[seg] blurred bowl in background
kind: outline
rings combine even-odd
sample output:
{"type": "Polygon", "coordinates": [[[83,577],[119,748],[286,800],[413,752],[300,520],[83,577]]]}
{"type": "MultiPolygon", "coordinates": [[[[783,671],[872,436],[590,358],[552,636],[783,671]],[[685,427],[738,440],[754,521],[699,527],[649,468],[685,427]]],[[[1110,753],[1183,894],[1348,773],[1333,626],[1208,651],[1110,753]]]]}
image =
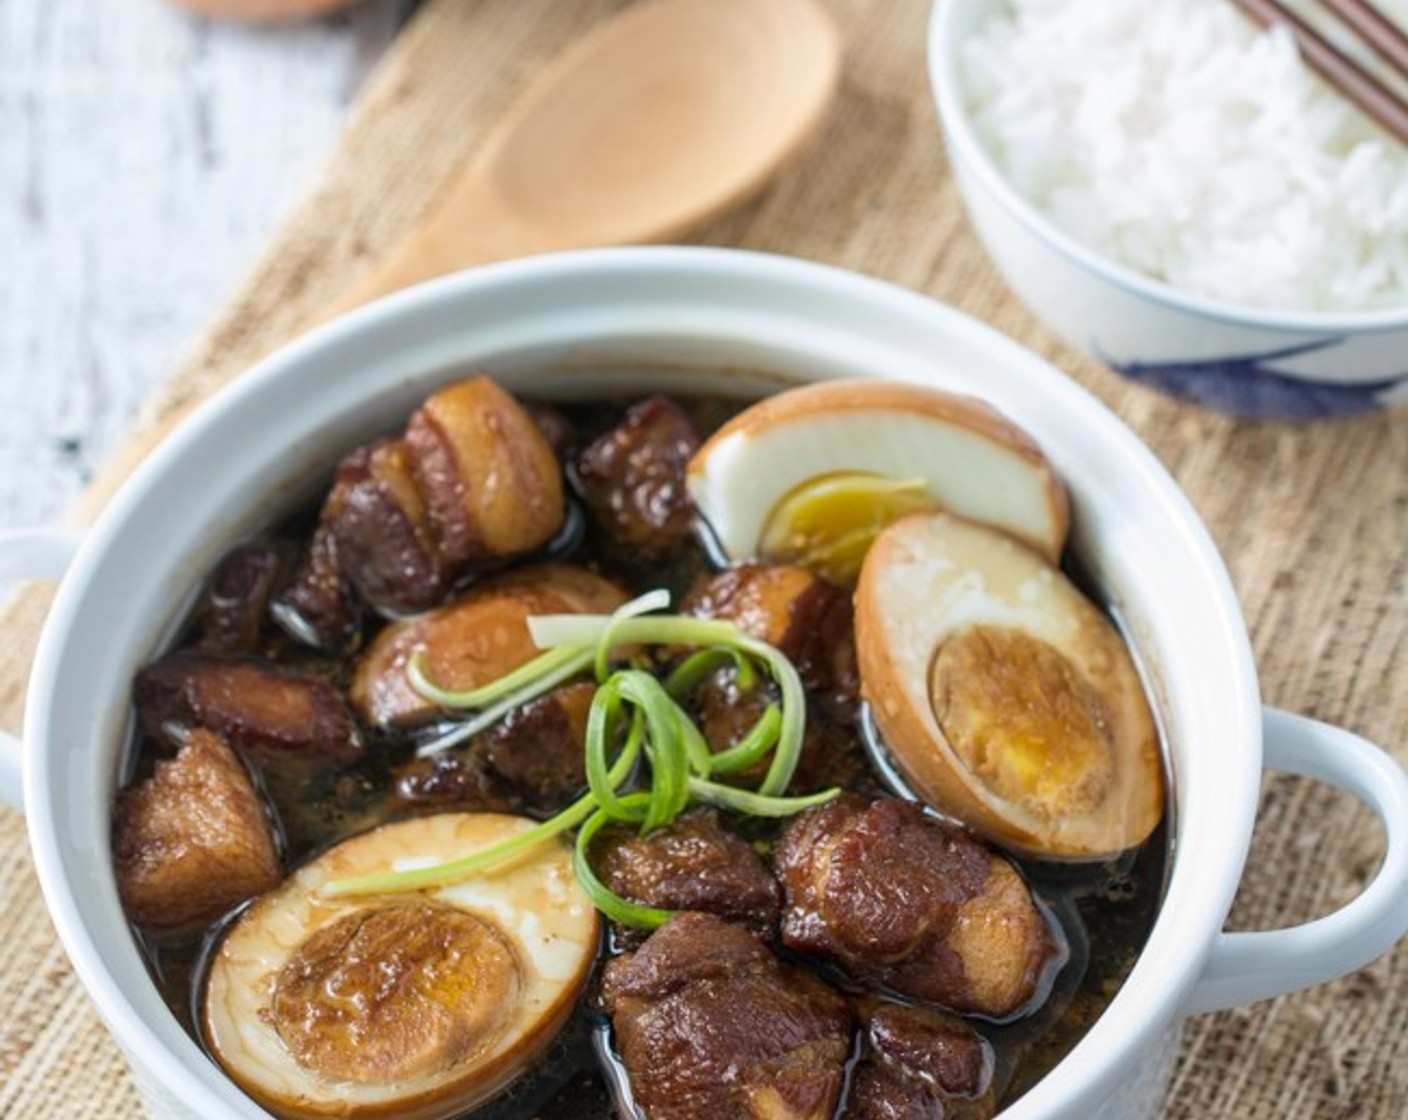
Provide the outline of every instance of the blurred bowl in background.
{"type": "Polygon", "coordinates": [[[290,22],[320,17],[349,6],[358,0],[171,0],[178,5],[204,17],[249,22],[290,22]]]}
{"type": "Polygon", "coordinates": [[[1005,279],[1036,315],[1070,343],[1133,380],[1223,412],[1254,418],[1307,419],[1346,415],[1408,403],[1408,307],[1343,311],[1286,311],[1262,309],[1185,291],[1145,274],[1078,240],[1023,196],[997,164],[977,132],[964,83],[964,48],[980,25],[1005,7],[1004,0],[938,0],[933,10],[929,41],[930,77],[954,175],[977,234],[1005,279]]]}

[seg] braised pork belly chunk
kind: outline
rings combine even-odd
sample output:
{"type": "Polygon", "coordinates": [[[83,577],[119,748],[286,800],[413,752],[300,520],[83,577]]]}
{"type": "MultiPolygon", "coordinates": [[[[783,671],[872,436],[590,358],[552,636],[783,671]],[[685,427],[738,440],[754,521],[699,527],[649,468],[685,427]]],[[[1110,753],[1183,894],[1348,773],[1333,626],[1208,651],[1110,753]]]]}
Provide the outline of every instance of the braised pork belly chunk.
{"type": "Polygon", "coordinates": [[[442,601],[465,578],[546,546],[562,526],[565,511],[563,481],[557,456],[534,417],[490,379],[480,376],[440,389],[412,414],[402,434],[358,447],[342,459],[320,513],[319,526],[298,579],[280,601],[282,620],[294,636],[322,648],[341,649],[351,635],[343,606],[348,586],[379,613],[393,616],[427,609],[442,601]]]}
{"type": "Polygon", "coordinates": [[[396,770],[396,794],[410,805],[441,810],[525,811],[537,815],[562,809],[585,785],[583,746],[587,713],[596,687],[589,681],[571,683],[524,704],[462,749],[412,761],[396,770]]]}
{"type": "Polygon", "coordinates": [[[352,452],[340,462],[320,519],[335,545],[338,568],[369,605],[386,614],[402,614],[427,609],[445,598],[454,571],[439,552],[427,502],[416,481],[407,441],[398,438],[381,440],[352,452]]]}
{"type": "Polygon", "coordinates": [[[348,697],[363,722],[383,728],[410,728],[439,719],[442,709],[415,687],[407,671],[413,656],[420,654],[426,675],[440,688],[451,691],[472,689],[489,684],[531,660],[538,652],[528,628],[529,617],[544,614],[609,612],[626,599],[619,586],[585,569],[563,564],[531,565],[485,580],[446,606],[385,626],[357,662],[348,697]]]}
{"type": "MultiPolygon", "coordinates": [[[[799,758],[788,791],[794,794],[812,794],[830,788],[866,788],[874,782],[853,725],[829,716],[824,705],[810,698],[799,758]]],[[[771,681],[754,679],[746,689],[740,682],[735,667],[724,666],[707,675],[690,693],[689,705],[712,752],[721,753],[740,744],[769,706],[779,703],[779,691],[771,681]]],[[[767,759],[739,772],[738,779],[754,783],[766,771],[767,759]]]]}
{"type": "Polygon", "coordinates": [[[271,603],[291,574],[293,558],[291,548],[275,544],[251,543],[232,550],[215,570],[198,609],[199,648],[205,653],[232,655],[253,653],[258,647],[271,603]]]}
{"type": "Polygon", "coordinates": [[[696,582],[680,606],[685,613],[735,622],[743,631],[780,649],[796,666],[813,697],[841,715],[854,715],[859,686],[855,656],[853,615],[848,594],[801,566],[749,564],[714,573],[696,582]]]}
{"type": "Polygon", "coordinates": [[[212,730],[262,766],[285,770],[298,770],[355,757],[361,749],[361,740],[340,690],[335,685],[252,659],[225,659],[194,653],[175,653],[141,671],[134,686],[137,709],[144,729],[153,737],[175,745],[193,728],[212,730]]]}
{"type": "Polygon", "coordinates": [[[355,647],[360,637],[363,611],[341,569],[338,542],[332,530],[322,523],[310,535],[295,577],[274,599],[270,607],[270,615],[293,639],[312,648],[334,653],[342,653],[355,647]]]}
{"type": "Polygon", "coordinates": [[[671,824],[642,835],[623,829],[612,832],[596,843],[593,860],[603,880],[617,895],[647,906],[670,910],[707,912],[744,926],[764,938],[774,936],[781,902],[778,884],[750,844],[726,828],[719,813],[712,808],[697,808],[684,813],[671,824]]]}
{"type": "Polygon", "coordinates": [[[113,846],[118,889],[130,920],[156,935],[172,935],[200,929],[245,900],[276,887],[282,876],[273,830],[249,775],[234,750],[215,733],[199,729],[192,731],[173,759],[157,762],[152,776],[120,794],[116,807],[113,846]]]}
{"type": "Polygon", "coordinates": [[[603,996],[637,1103],[652,1120],[717,1120],[724,1117],[763,1120],[830,1120],[839,1099],[852,1035],[850,1015],[841,996],[808,972],[779,962],[762,942],[748,932],[711,915],[685,913],[661,928],[638,951],[611,960],[604,973],[603,996]]]}
{"type": "Polygon", "coordinates": [[[988,1120],[996,1111],[993,1089],[994,1056],[991,1045],[962,1019],[933,1009],[872,1000],[864,1010],[860,1058],[853,1070],[843,1120],[988,1120]]]}
{"type": "Polygon", "coordinates": [[[866,800],[848,795],[797,817],[780,839],[775,858],[784,893],[783,942],[791,950],[832,963],[856,979],[956,1011],[1004,1020],[1029,1007],[1061,956],[1061,948],[1023,880],[1010,863],[964,833],[936,821],[912,803],[896,799],[866,800]]]}
{"type": "Polygon", "coordinates": [[[618,426],[598,437],[575,459],[578,487],[593,517],[613,541],[648,556],[662,556],[691,538],[693,509],[685,485],[685,469],[701,440],[690,418],[679,406],[663,396],[653,396],[630,407],[618,426]]]}

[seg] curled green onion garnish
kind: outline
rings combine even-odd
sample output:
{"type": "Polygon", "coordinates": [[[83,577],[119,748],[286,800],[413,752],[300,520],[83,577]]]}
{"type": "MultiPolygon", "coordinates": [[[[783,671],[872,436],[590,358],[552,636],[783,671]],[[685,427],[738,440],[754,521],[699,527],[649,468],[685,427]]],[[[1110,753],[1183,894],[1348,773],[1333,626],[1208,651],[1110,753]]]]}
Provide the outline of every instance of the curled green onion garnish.
{"type": "MultiPolygon", "coordinates": [[[[613,814],[604,803],[602,810],[618,819],[634,819],[640,821],[641,831],[650,831],[674,820],[688,803],[689,749],[686,739],[685,725],[692,725],[688,717],[678,706],[655,677],[641,670],[618,670],[601,689],[608,690],[643,714],[645,729],[645,750],[651,766],[651,780],[648,805],[643,819],[613,814]]],[[[588,752],[594,751],[597,746],[588,740],[588,752]]]]}
{"type": "Polygon", "coordinates": [[[730,662],[734,665],[738,687],[743,692],[751,691],[755,683],[755,672],[752,661],[738,650],[720,646],[698,651],[688,657],[672,670],[666,680],[666,689],[678,700],[687,696],[712,672],[730,662]]]}
{"type": "Polygon", "coordinates": [[[781,723],[777,743],[769,769],[757,792],[766,796],[779,796],[792,780],[800,756],[805,726],[805,692],[796,668],[786,656],[770,645],[739,633],[738,648],[760,659],[781,691],[781,723]]]}
{"type": "MultiPolygon", "coordinates": [[[[585,734],[585,772],[591,797],[595,798],[598,808],[613,819],[640,823],[644,818],[644,809],[626,807],[624,800],[616,797],[616,783],[611,781],[607,759],[607,750],[616,730],[622,706],[619,686],[613,678],[596,690],[590,706],[585,734]]],[[[644,740],[647,728],[646,716],[642,710],[636,709],[632,716],[623,753],[636,757],[644,740]]]]}
{"type": "Polygon", "coordinates": [[[611,893],[594,874],[587,856],[591,840],[608,822],[628,824],[644,834],[673,822],[693,801],[758,816],[781,817],[827,802],[841,791],[835,789],[804,797],[782,797],[795,772],[804,736],[806,698],[797,670],[778,649],[748,636],[730,621],[648,613],[669,607],[669,594],[659,590],[630,601],[610,615],[554,615],[529,618],[530,634],[544,653],[489,685],[457,692],[440,688],[426,677],[423,655],[415,656],[407,669],[411,684],[421,695],[449,710],[480,709],[457,728],[417,752],[426,755],[471,738],[520,705],[585,672],[594,671],[599,681],[588,717],[583,751],[588,791],[564,811],[510,839],[468,856],[433,866],[337,880],[320,892],[332,896],[434,889],[495,870],[548,839],[580,825],[573,862],[582,888],[601,912],[624,924],[652,930],[672,916],[671,911],[636,904],[611,893]],[[712,670],[732,662],[742,688],[753,688],[760,668],[778,687],[781,702],[768,705],[754,726],[733,746],[716,754],[680,703],[712,670]],[[696,647],[664,681],[637,666],[611,670],[611,656],[620,646],[696,647]],[[711,781],[715,775],[735,774],[758,763],[772,752],[766,775],[755,791],[711,781]],[[647,761],[646,788],[626,792],[642,757],[647,761]]]}
{"type": "Polygon", "coordinates": [[[800,754],[805,723],[805,694],[799,675],[789,659],[774,647],[745,634],[731,621],[677,615],[636,617],[613,621],[613,616],[591,615],[532,616],[527,622],[535,644],[544,649],[594,645],[605,636],[614,644],[650,644],[728,648],[759,661],[781,691],[781,725],[771,764],[758,792],[768,796],[780,796],[792,779],[800,754]]]}

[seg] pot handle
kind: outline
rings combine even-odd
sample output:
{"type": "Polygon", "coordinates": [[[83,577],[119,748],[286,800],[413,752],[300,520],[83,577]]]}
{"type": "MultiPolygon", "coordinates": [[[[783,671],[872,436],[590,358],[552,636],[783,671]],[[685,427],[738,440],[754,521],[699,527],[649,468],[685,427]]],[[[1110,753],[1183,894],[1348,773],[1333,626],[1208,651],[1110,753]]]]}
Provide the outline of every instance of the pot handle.
{"type": "MultiPolygon", "coordinates": [[[[0,586],[15,580],[42,579],[56,579],[63,575],[82,541],[82,532],[72,529],[49,528],[0,532],[0,586]]],[[[19,739],[0,730],[0,803],[22,810],[22,743],[19,739]]]]}
{"type": "Polygon", "coordinates": [[[1263,716],[1266,766],[1330,783],[1358,798],[1382,820],[1387,835],[1386,857],[1374,878],[1356,898],[1333,913],[1295,927],[1261,932],[1222,932],[1214,942],[1200,978],[1182,1009],[1187,1014],[1208,1012],[1275,997],[1332,980],[1361,967],[1383,954],[1408,932],[1408,773],[1387,753],[1349,731],[1268,707],[1263,716]]]}

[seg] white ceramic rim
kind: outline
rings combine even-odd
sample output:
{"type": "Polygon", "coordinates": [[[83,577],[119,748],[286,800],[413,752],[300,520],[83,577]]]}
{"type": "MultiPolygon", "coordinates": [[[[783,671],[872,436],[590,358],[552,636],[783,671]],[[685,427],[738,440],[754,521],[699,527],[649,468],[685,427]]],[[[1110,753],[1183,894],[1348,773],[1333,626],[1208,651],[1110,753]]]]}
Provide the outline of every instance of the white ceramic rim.
{"type": "Polygon", "coordinates": [[[1158,922],[1131,976],[1110,1006],[1060,1066],[1003,1112],[1004,1120],[1077,1117],[1100,1103],[1132,1076],[1142,1054],[1178,1015],[1231,905],[1251,837],[1261,770],[1261,709],[1250,646],[1230,580],[1209,536],[1186,499],[1149,450],[1104,405],[1037,356],[984,324],[915,293],[840,269],[787,258],[728,250],[668,247],[582,251],[490,266],[402,292],[303,337],[260,363],[194,413],[140,466],[93,527],[64,580],[37,650],[28,699],[25,792],[35,862],[53,919],[77,973],[126,1053],[198,1115],[264,1117],[190,1041],[181,1054],[162,1040],[103,965],[103,947],[81,917],[50,812],[63,773],[56,759],[40,758],[37,745],[49,740],[55,674],[88,585],[132,511],[140,509],[148,490],[243,412],[255,412],[259,397],[318,356],[354,357],[358,347],[384,335],[400,337],[420,319],[441,318],[500,288],[588,285],[625,277],[644,285],[677,281],[692,294],[700,284],[715,292],[750,286],[820,306],[845,306],[855,334],[891,319],[945,332],[987,351],[1004,374],[1061,398],[1063,418],[1115,453],[1193,561],[1201,592],[1210,597],[1225,658],[1220,685],[1230,702],[1217,723],[1233,751],[1218,760],[1217,781],[1204,780],[1195,805],[1180,804],[1173,866],[1158,922]]]}
{"type": "Polygon", "coordinates": [[[961,89],[961,23],[975,5],[996,0],[935,0],[929,24],[928,67],[932,90],[952,155],[962,160],[992,198],[1027,232],[1087,271],[1116,286],[1125,288],[1158,305],[1221,323],[1288,332],[1366,335],[1408,329],[1408,308],[1352,312],[1301,311],[1239,307],[1184,291],[1111,259],[1072,237],[1037,209],[1012,186],[993,161],[972,126],[961,89]]]}

